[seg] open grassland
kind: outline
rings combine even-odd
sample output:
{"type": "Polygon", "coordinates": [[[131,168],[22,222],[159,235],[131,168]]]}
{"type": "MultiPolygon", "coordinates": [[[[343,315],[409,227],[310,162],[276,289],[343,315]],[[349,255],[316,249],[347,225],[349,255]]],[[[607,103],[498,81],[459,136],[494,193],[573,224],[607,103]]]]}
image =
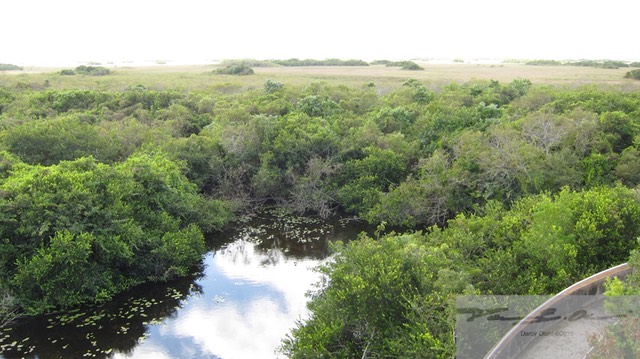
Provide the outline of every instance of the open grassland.
{"type": "Polygon", "coordinates": [[[77,88],[120,91],[134,84],[140,84],[150,89],[159,90],[171,89],[214,90],[233,92],[262,87],[268,78],[290,85],[303,85],[313,82],[323,81],[351,86],[360,86],[372,83],[381,91],[399,86],[409,78],[417,79],[429,86],[435,88],[451,82],[463,83],[478,80],[494,80],[502,82],[509,82],[517,78],[525,78],[536,84],[547,84],[573,87],[590,84],[607,87],[612,86],[632,91],[640,89],[640,81],[623,78],[627,69],[610,69],[570,66],[529,66],[521,64],[432,64],[424,63],[425,71],[409,71],[383,65],[332,67],[324,66],[312,67],[262,67],[254,68],[256,74],[247,76],[216,75],[211,72],[218,67],[211,65],[166,65],[139,67],[113,67],[111,75],[102,77],[82,76],[60,76],[58,68],[26,68],[22,71],[8,71],[0,74],[0,86],[21,86],[33,88],[48,87],[54,89],[77,88]]]}

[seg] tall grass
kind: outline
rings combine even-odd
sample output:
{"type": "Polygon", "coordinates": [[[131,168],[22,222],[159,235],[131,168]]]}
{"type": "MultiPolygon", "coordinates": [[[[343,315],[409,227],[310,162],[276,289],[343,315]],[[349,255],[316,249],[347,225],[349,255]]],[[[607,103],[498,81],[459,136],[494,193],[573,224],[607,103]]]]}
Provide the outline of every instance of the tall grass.
{"type": "Polygon", "coordinates": [[[215,75],[211,73],[221,66],[209,65],[133,67],[113,67],[111,75],[98,77],[81,75],[69,76],[61,76],[58,69],[47,69],[27,68],[21,73],[0,73],[0,86],[14,88],[39,89],[90,89],[106,91],[123,91],[133,85],[142,85],[146,88],[153,90],[215,91],[222,87],[228,88],[230,83],[238,91],[242,91],[262,88],[267,78],[290,86],[305,86],[314,82],[325,82],[353,87],[359,87],[372,83],[380,89],[398,88],[409,78],[414,78],[424,83],[430,83],[435,86],[454,82],[463,83],[476,80],[496,80],[502,82],[509,82],[517,78],[526,78],[535,83],[572,86],[589,84],[630,87],[636,90],[640,89],[640,84],[630,79],[624,79],[625,69],[609,69],[573,66],[527,66],[523,64],[503,64],[499,66],[472,64],[421,64],[426,71],[404,71],[399,68],[382,66],[304,67],[256,67],[253,75],[240,77],[231,75],[215,75]]]}

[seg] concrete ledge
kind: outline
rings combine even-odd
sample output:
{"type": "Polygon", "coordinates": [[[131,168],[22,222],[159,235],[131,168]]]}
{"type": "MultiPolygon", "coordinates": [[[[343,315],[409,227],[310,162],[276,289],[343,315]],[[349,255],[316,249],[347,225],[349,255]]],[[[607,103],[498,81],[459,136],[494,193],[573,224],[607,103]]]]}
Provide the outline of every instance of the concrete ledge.
{"type": "Polygon", "coordinates": [[[543,321],[535,320],[546,314],[550,308],[557,309],[564,312],[571,309],[575,309],[577,304],[580,308],[586,307],[594,303],[604,292],[604,283],[609,279],[615,277],[623,279],[630,273],[631,269],[626,262],[593,275],[572,285],[559,293],[541,305],[529,314],[511,329],[488,353],[484,359],[491,359],[516,358],[524,352],[537,337],[524,338],[520,335],[521,331],[530,332],[550,331],[554,327],[561,323],[561,321],[543,321]],[[568,296],[581,296],[572,298],[567,299],[568,296]]]}

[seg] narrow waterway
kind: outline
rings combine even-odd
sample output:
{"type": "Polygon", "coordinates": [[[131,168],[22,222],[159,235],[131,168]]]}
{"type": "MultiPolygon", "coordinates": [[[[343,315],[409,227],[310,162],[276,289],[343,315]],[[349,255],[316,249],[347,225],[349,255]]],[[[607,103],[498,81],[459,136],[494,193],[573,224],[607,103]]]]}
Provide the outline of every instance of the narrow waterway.
{"type": "Polygon", "coordinates": [[[263,214],[251,218],[225,233],[213,235],[209,238],[211,249],[204,258],[204,269],[193,276],[168,283],[143,285],[121,294],[108,303],[19,321],[12,326],[0,330],[0,358],[265,358],[278,357],[276,350],[281,340],[298,321],[307,318],[307,294],[321,278],[313,269],[329,256],[329,243],[338,240],[347,241],[356,237],[359,232],[372,230],[361,222],[350,218],[336,218],[328,221],[306,217],[280,217],[269,214],[263,214]]]}

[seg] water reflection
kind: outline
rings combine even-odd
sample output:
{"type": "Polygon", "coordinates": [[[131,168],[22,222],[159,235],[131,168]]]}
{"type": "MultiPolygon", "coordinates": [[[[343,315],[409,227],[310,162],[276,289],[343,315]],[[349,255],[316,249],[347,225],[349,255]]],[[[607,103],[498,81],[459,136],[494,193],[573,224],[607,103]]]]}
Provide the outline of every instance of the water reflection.
{"type": "Polygon", "coordinates": [[[311,270],[320,260],[314,259],[287,258],[281,249],[260,250],[256,243],[243,239],[232,243],[205,258],[206,267],[205,276],[196,282],[207,290],[202,293],[191,297],[179,311],[179,315],[149,329],[150,336],[135,349],[131,356],[136,358],[147,356],[174,358],[254,358],[275,356],[274,351],[296,320],[307,316],[305,292],[318,280],[318,274],[311,270]]]}
{"type": "Polygon", "coordinates": [[[6,358],[169,358],[268,358],[278,356],[274,351],[296,321],[308,317],[305,294],[319,280],[319,274],[312,269],[328,256],[330,241],[353,239],[360,231],[369,229],[358,222],[329,221],[300,217],[275,217],[267,215],[257,217],[222,236],[218,234],[213,240],[212,249],[204,258],[204,270],[192,277],[168,283],[140,286],[120,295],[104,305],[76,309],[68,312],[22,320],[12,327],[0,330],[0,358],[6,358]]]}
{"type": "Polygon", "coordinates": [[[99,306],[78,308],[65,313],[57,313],[28,319],[17,322],[15,326],[2,329],[2,348],[0,352],[4,358],[77,358],[86,357],[99,358],[112,357],[115,352],[130,353],[134,350],[135,346],[147,336],[147,327],[162,320],[176,315],[183,301],[189,294],[201,291],[200,287],[194,285],[193,281],[184,280],[165,284],[161,286],[147,285],[138,287],[124,295],[116,297],[112,302],[99,306]]]}

